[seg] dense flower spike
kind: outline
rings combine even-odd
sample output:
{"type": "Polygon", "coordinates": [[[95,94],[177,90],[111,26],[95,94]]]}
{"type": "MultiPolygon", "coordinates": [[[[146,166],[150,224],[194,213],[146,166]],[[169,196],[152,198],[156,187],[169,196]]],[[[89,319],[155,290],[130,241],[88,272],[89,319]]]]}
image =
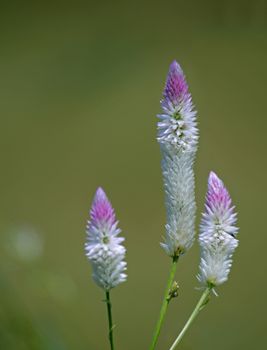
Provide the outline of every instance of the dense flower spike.
{"type": "Polygon", "coordinates": [[[158,142],[160,143],[162,156],[162,168],[166,201],[167,214],[166,235],[165,242],[161,244],[169,256],[174,258],[188,250],[194,242],[194,228],[196,207],[195,203],[193,166],[197,148],[198,132],[196,125],[196,112],[193,108],[191,97],[185,77],[181,68],[175,60],[171,65],[169,70],[161,104],[163,112],[159,117],[161,120],[158,124],[158,142]]]}
{"type": "Polygon", "coordinates": [[[107,291],[114,287],[120,283],[126,281],[127,277],[125,273],[126,267],[126,262],[123,261],[125,257],[126,249],[120,244],[125,239],[117,235],[122,231],[117,227],[117,223],[114,210],[105,193],[102,188],[98,188],[95,195],[90,213],[91,220],[88,222],[86,230],[87,234],[87,241],[85,246],[86,254],[92,265],[93,271],[93,278],[98,285],[107,291]]]}
{"type": "Polygon", "coordinates": [[[194,154],[191,152],[186,152],[182,154],[174,150],[171,151],[165,147],[161,147],[162,153],[162,169],[165,193],[165,202],[167,213],[166,233],[165,242],[160,244],[162,245],[168,255],[174,257],[184,253],[191,247],[194,241],[195,231],[195,215],[196,209],[194,189],[194,177],[193,168],[194,154]]]}
{"type": "Polygon", "coordinates": [[[235,225],[236,221],[236,214],[229,194],[223,183],[214,172],[211,172],[208,180],[208,189],[206,197],[205,209],[205,213],[203,213],[200,229],[199,241],[201,249],[201,253],[200,272],[198,276],[199,281],[203,284],[212,286],[216,286],[226,281],[232,264],[232,255],[238,244],[236,237],[238,229],[235,225]]]}
{"type": "Polygon", "coordinates": [[[192,102],[191,95],[188,90],[188,86],[183,72],[179,64],[175,60],[170,66],[165,87],[163,94],[163,98],[161,102],[163,113],[158,116],[161,120],[158,124],[158,141],[162,144],[170,144],[178,148],[189,150],[196,147],[198,138],[198,131],[196,125],[196,113],[192,102]]]}

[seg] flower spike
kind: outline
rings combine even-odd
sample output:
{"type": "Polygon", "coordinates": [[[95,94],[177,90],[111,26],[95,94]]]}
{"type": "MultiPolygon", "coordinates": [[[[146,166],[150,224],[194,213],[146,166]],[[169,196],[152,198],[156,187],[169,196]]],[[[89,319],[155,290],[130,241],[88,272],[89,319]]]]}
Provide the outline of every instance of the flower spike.
{"type": "Polygon", "coordinates": [[[126,262],[124,261],[126,250],[121,244],[125,239],[117,235],[122,231],[117,226],[118,224],[114,210],[111,204],[102,188],[98,188],[95,195],[90,213],[91,220],[88,223],[86,228],[87,236],[87,241],[85,245],[86,255],[91,263],[93,270],[93,278],[100,287],[107,291],[119,284],[125,281],[127,277],[125,273],[126,267],[126,262]]]}
{"type": "Polygon", "coordinates": [[[194,188],[194,177],[193,166],[197,148],[198,132],[196,125],[196,112],[194,109],[185,76],[179,64],[175,60],[170,66],[163,94],[163,98],[161,102],[162,112],[159,116],[161,121],[158,124],[158,137],[157,139],[160,144],[162,156],[162,168],[167,214],[166,233],[165,242],[161,244],[169,256],[176,258],[187,251],[193,244],[195,232],[195,214],[196,210],[194,188]]]}
{"type": "Polygon", "coordinates": [[[214,172],[211,172],[208,181],[208,189],[206,197],[205,211],[202,215],[199,240],[201,251],[200,272],[198,276],[199,281],[205,285],[216,286],[221,284],[227,280],[232,263],[232,255],[238,244],[236,237],[238,229],[235,225],[236,223],[236,214],[232,205],[232,201],[228,192],[223,183],[214,172]]]}
{"type": "Polygon", "coordinates": [[[163,113],[158,116],[161,120],[158,124],[158,141],[162,144],[170,144],[178,148],[189,150],[196,147],[198,138],[198,131],[196,125],[196,113],[192,102],[191,95],[188,90],[188,87],[185,76],[179,64],[174,60],[170,67],[161,103],[163,113]]]}

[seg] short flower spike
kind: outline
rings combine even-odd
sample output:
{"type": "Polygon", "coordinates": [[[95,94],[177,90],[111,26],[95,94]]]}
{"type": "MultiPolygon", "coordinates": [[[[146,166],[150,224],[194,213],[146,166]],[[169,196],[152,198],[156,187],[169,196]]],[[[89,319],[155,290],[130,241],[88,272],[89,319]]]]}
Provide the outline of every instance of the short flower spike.
{"type": "Polygon", "coordinates": [[[93,278],[98,285],[107,291],[119,284],[125,281],[127,277],[125,273],[126,267],[126,262],[124,261],[126,250],[121,243],[125,239],[117,235],[122,231],[117,227],[118,223],[116,219],[114,210],[111,204],[102,188],[98,188],[95,195],[90,213],[91,220],[88,222],[86,230],[87,234],[87,241],[85,246],[86,254],[92,265],[93,271],[93,278]]]}
{"type": "Polygon", "coordinates": [[[201,253],[200,272],[198,276],[199,281],[205,285],[216,286],[221,284],[227,280],[232,263],[232,255],[238,244],[236,237],[238,229],[235,225],[236,223],[236,214],[229,194],[223,183],[214,172],[211,172],[208,180],[208,189],[206,197],[205,211],[202,215],[202,221],[201,219],[199,241],[201,249],[201,253]]]}

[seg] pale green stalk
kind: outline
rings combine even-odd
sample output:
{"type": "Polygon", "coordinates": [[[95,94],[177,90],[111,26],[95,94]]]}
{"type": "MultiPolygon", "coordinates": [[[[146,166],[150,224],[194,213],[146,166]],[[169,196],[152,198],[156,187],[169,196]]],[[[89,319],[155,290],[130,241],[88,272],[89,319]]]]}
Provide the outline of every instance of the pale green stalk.
{"type": "Polygon", "coordinates": [[[105,299],[107,306],[108,317],[109,333],[110,349],[112,350],[116,349],[114,347],[113,333],[114,325],[113,327],[112,314],[112,307],[110,297],[110,292],[108,291],[106,291],[106,301],[105,299]]]}
{"type": "Polygon", "coordinates": [[[177,266],[178,256],[173,258],[170,272],[164,296],[161,307],[160,312],[159,318],[155,329],[154,334],[151,345],[149,349],[154,350],[156,346],[161,329],[164,319],[166,315],[167,309],[170,301],[173,296],[170,293],[172,287],[174,282],[175,274],[177,266]]]}
{"type": "Polygon", "coordinates": [[[172,345],[169,350],[174,350],[177,346],[183,337],[187,330],[190,326],[196,317],[203,308],[207,303],[209,299],[211,291],[212,291],[212,287],[208,286],[204,291],[195,308],[185,325],[184,327],[172,345]]]}

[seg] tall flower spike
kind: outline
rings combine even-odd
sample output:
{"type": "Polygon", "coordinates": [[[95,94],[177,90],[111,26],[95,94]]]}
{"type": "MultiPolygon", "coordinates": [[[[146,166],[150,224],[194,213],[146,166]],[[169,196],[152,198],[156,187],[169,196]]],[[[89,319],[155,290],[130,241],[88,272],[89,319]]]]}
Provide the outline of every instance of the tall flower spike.
{"type": "Polygon", "coordinates": [[[205,211],[202,215],[199,240],[201,251],[200,271],[198,278],[201,283],[208,286],[216,286],[221,284],[227,280],[232,263],[232,255],[238,244],[236,237],[238,229],[235,225],[236,223],[236,214],[229,194],[223,183],[214,172],[211,172],[208,181],[208,189],[206,197],[205,211]]]}
{"type": "Polygon", "coordinates": [[[88,223],[86,228],[87,236],[87,241],[85,245],[86,255],[91,263],[93,270],[93,278],[98,285],[105,290],[108,291],[120,283],[126,281],[127,277],[125,273],[126,267],[126,262],[124,261],[126,250],[121,244],[125,239],[117,235],[122,231],[117,227],[118,223],[116,219],[114,210],[111,204],[102,188],[98,188],[93,201],[90,213],[91,220],[88,223]]]}
{"type": "Polygon", "coordinates": [[[175,60],[170,66],[161,103],[162,113],[158,116],[160,120],[158,123],[158,135],[157,139],[160,144],[162,156],[162,167],[167,215],[166,233],[165,242],[161,244],[167,253],[174,258],[188,250],[191,246],[194,240],[195,228],[194,230],[196,208],[194,190],[194,179],[193,166],[197,148],[198,134],[196,123],[196,111],[195,111],[184,74],[178,63],[175,60]]]}

